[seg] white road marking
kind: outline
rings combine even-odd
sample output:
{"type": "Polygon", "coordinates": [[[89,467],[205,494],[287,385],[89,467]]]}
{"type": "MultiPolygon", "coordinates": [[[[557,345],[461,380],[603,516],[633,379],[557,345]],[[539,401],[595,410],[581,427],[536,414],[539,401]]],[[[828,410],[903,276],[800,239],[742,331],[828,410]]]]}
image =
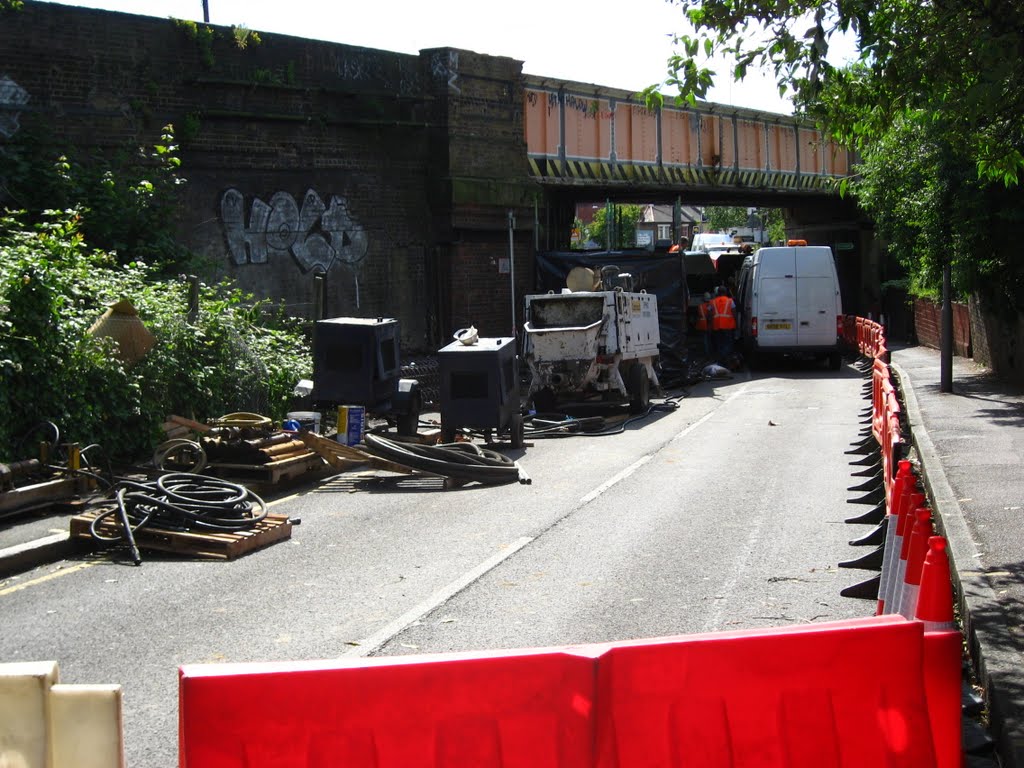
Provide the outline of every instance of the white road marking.
{"type": "Polygon", "coordinates": [[[628,477],[645,464],[651,460],[653,456],[649,454],[643,456],[631,465],[614,476],[580,499],[580,504],[585,505],[597,498],[615,485],[628,477]]]}
{"type": "MultiPolygon", "coordinates": [[[[718,408],[713,409],[698,420],[683,430],[672,439],[671,444],[684,438],[711,418],[717,413],[718,408]]],[[[729,403],[744,393],[749,386],[749,382],[743,385],[722,402],[719,408],[729,403]]]]}
{"type": "MultiPolygon", "coordinates": [[[[648,453],[580,499],[580,505],[586,505],[632,474],[638,469],[653,458],[653,454],[648,453]]],[[[680,440],[707,421],[717,412],[718,408],[715,408],[675,436],[670,442],[670,444],[680,440]]],[[[743,393],[748,385],[744,384],[741,388],[724,400],[721,405],[725,405],[743,393]]]]}
{"type": "Polygon", "coordinates": [[[503,550],[484,561],[386,625],[370,636],[360,641],[358,645],[341,655],[348,657],[361,657],[368,656],[380,648],[406,628],[454,596],[475,581],[533,541],[533,537],[522,537],[503,550]]]}

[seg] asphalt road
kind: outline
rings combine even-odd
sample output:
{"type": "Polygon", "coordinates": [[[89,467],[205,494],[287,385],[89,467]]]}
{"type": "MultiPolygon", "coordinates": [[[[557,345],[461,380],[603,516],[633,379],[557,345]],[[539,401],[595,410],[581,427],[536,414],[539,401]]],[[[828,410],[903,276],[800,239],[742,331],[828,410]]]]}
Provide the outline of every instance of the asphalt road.
{"type": "Polygon", "coordinates": [[[533,479],[533,484],[442,490],[436,480],[340,475],[276,504],[274,511],[303,519],[290,539],[232,562],[203,562],[148,556],[140,568],[123,559],[67,561],[0,582],[0,656],[7,661],[57,659],[64,682],[123,684],[128,762],[134,768],[168,768],[177,764],[177,668],[178,664],[299,659],[553,645],[821,621],[873,614],[874,603],[839,597],[839,590],[872,574],[835,567],[860,553],[846,543],[867,530],[842,521],[866,508],[849,504],[852,468],[844,452],[857,437],[862,377],[850,367],[835,374],[817,367],[795,366],[699,384],[672,410],[659,411],[616,436],[538,440],[524,451],[512,452],[533,479]]]}

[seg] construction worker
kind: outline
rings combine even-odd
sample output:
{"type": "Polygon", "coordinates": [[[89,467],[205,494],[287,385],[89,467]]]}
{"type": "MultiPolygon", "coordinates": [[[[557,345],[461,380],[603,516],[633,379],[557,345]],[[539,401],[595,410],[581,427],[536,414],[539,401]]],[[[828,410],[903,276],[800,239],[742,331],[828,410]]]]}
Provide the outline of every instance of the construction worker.
{"type": "Polygon", "coordinates": [[[703,296],[703,300],[698,306],[698,313],[695,329],[700,333],[703,340],[704,350],[705,357],[710,357],[712,350],[711,321],[713,314],[712,295],[706,291],[703,296]]]}
{"type": "Polygon", "coordinates": [[[715,358],[721,365],[727,365],[733,353],[733,343],[736,327],[736,305],[725,286],[719,286],[716,290],[715,298],[711,300],[711,328],[715,358]]]}

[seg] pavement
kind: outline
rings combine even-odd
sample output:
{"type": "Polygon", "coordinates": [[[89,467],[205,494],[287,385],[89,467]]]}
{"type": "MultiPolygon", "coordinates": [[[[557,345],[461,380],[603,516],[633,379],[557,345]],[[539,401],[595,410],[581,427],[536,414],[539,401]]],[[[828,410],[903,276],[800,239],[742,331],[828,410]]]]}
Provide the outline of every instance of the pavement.
{"type": "Polygon", "coordinates": [[[899,385],[910,428],[913,450],[939,532],[947,537],[953,578],[971,659],[987,705],[989,730],[1003,768],[1024,768],[1024,633],[1020,624],[1024,613],[1024,387],[999,380],[986,369],[965,358],[953,357],[953,392],[940,392],[940,352],[926,347],[893,348],[890,363],[899,385]]]}
{"type": "MultiPolygon", "coordinates": [[[[1004,768],[1024,768],[1024,628],[1020,627],[1024,611],[1024,387],[1002,381],[969,359],[953,358],[953,393],[940,393],[940,357],[937,349],[891,345],[891,364],[901,392],[912,441],[911,459],[915,461],[939,530],[948,540],[953,576],[973,669],[987,708],[980,719],[987,724],[986,736],[994,741],[997,763],[1004,768]]],[[[0,521],[0,578],[66,557],[82,544],[68,539],[65,517],[29,515],[23,519],[0,521]]],[[[968,762],[972,767],[998,764],[984,757],[968,762]]]]}

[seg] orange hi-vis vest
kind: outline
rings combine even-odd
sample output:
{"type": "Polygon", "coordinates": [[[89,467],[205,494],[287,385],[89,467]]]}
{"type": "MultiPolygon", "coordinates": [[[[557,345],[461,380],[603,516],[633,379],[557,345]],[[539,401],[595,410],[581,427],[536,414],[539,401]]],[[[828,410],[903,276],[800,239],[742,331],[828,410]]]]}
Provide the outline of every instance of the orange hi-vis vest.
{"type": "Polygon", "coordinates": [[[701,331],[708,331],[708,319],[709,313],[713,315],[713,308],[710,301],[705,302],[701,302],[698,307],[698,317],[696,325],[696,330],[701,331]]]}
{"type": "Polygon", "coordinates": [[[736,321],[733,310],[734,306],[733,298],[723,295],[715,298],[711,301],[712,307],[712,330],[732,330],[736,328],[736,321]]]}

